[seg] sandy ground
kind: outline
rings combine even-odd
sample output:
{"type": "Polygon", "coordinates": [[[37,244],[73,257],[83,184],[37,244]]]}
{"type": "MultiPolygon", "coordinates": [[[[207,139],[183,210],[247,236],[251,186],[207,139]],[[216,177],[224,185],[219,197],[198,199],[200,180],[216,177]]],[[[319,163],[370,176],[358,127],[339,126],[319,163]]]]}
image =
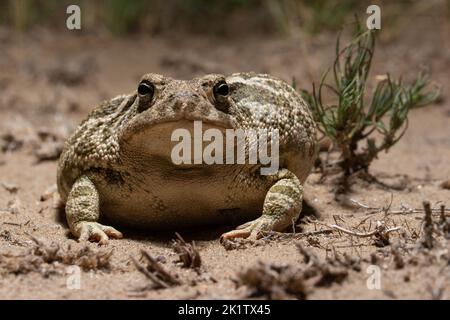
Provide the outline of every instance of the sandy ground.
{"type": "MultiPolygon", "coordinates": [[[[52,207],[52,199],[40,200],[46,189],[55,183],[57,162],[53,159],[61,142],[94,105],[105,99],[134,90],[140,76],[147,72],[155,72],[178,78],[188,78],[210,72],[230,73],[240,71],[268,72],[289,81],[295,76],[299,87],[310,88],[311,74],[317,79],[331,61],[335,34],[325,34],[314,37],[288,39],[252,37],[237,39],[190,37],[172,38],[139,36],[120,40],[102,35],[90,36],[71,33],[52,34],[47,29],[16,37],[7,30],[1,31],[0,58],[0,129],[2,149],[0,159],[0,299],[64,299],[129,298],[196,299],[256,297],[326,299],[407,299],[450,298],[449,244],[437,234],[434,250],[417,249],[424,212],[395,214],[401,208],[422,208],[422,201],[428,200],[434,209],[445,203],[450,208],[450,192],[439,185],[450,177],[450,105],[447,98],[443,103],[412,111],[407,134],[389,153],[381,155],[371,168],[371,172],[382,181],[402,188],[390,188],[356,179],[346,200],[335,200],[333,178],[322,180],[319,172],[312,173],[305,186],[310,205],[315,208],[322,222],[364,232],[374,229],[376,221],[385,221],[389,227],[400,226],[403,231],[390,233],[390,245],[379,247],[374,244],[374,237],[362,238],[336,232],[307,235],[300,234],[330,228],[309,222],[303,217],[295,234],[276,235],[253,243],[239,242],[230,251],[218,242],[219,235],[234,226],[211,227],[198,230],[176,230],[189,242],[194,240],[201,259],[201,269],[183,268],[173,247],[174,232],[158,234],[124,230],[125,239],[112,241],[102,248],[93,243],[79,244],[70,237],[66,224],[52,207]],[[141,255],[142,248],[155,257],[176,283],[157,290],[145,275],[137,270],[131,258],[146,264],[141,255]],[[381,269],[381,288],[371,290],[367,284],[372,263],[381,269]],[[80,289],[70,289],[72,269],[66,267],[71,264],[82,265],[80,289]],[[387,213],[347,205],[350,198],[368,206],[381,208],[389,206],[392,196],[392,203],[387,213]],[[297,247],[298,243],[318,257],[307,263],[297,247]],[[309,270],[312,275],[303,277],[297,287],[291,288],[295,278],[309,270]]],[[[431,68],[433,80],[441,84],[445,99],[449,89],[450,57],[448,30],[432,17],[423,17],[422,27],[379,41],[372,76],[388,72],[395,76],[412,76],[422,66],[431,68]]]]}

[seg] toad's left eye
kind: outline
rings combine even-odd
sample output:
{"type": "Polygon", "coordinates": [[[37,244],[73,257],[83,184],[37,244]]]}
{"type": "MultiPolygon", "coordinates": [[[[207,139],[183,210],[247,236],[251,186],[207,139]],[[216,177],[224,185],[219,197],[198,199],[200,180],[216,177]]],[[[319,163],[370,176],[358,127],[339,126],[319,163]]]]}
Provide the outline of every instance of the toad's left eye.
{"type": "Polygon", "coordinates": [[[143,96],[152,97],[154,93],[154,85],[148,81],[145,80],[141,82],[138,87],[138,91],[139,95],[143,96]]]}
{"type": "Polygon", "coordinates": [[[229,88],[228,84],[224,81],[220,81],[215,85],[213,89],[215,97],[218,98],[218,96],[226,97],[229,93],[229,88]]]}

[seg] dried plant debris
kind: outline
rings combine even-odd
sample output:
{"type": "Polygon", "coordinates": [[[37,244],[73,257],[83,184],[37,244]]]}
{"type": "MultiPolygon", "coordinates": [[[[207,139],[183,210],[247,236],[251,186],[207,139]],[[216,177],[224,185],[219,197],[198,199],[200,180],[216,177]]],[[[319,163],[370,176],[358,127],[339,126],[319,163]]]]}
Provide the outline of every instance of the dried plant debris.
{"type": "Polygon", "coordinates": [[[11,232],[7,230],[2,230],[0,233],[0,238],[8,242],[12,242],[13,240],[13,238],[11,232]]]}
{"type": "Polygon", "coordinates": [[[301,269],[288,265],[267,264],[259,261],[255,266],[253,266],[238,274],[238,278],[235,283],[239,286],[246,286],[248,289],[247,296],[270,299],[306,299],[307,294],[304,280],[304,276],[301,269]]]}
{"type": "Polygon", "coordinates": [[[13,254],[4,252],[0,254],[0,274],[26,274],[32,272],[38,272],[44,276],[48,276],[52,274],[59,274],[65,271],[62,266],[76,265],[85,270],[107,270],[111,269],[110,260],[113,250],[107,250],[93,249],[89,246],[85,246],[78,249],[73,248],[69,245],[64,248],[57,243],[53,242],[48,243],[38,239],[31,237],[34,243],[33,247],[19,254],[13,254]]]}
{"type": "Polygon", "coordinates": [[[11,184],[4,182],[1,183],[1,184],[3,188],[7,191],[12,194],[17,194],[18,190],[19,192],[20,187],[16,186],[18,185],[11,184]]]}
{"type": "Polygon", "coordinates": [[[304,274],[306,279],[312,279],[315,286],[323,286],[327,287],[335,283],[340,283],[347,278],[349,268],[357,272],[361,271],[360,261],[345,254],[341,256],[336,251],[333,258],[328,257],[324,260],[319,259],[312,250],[299,243],[297,247],[299,251],[303,256],[304,260],[307,265],[306,269],[304,269],[304,274]]]}
{"type": "Polygon", "coordinates": [[[57,160],[61,154],[64,144],[65,138],[61,135],[46,129],[40,129],[36,132],[39,139],[38,146],[34,149],[34,154],[38,162],[42,161],[51,160],[57,160]]]}
{"type": "Polygon", "coordinates": [[[175,252],[179,255],[179,262],[182,262],[183,267],[195,269],[199,269],[201,266],[201,258],[194,241],[190,244],[186,243],[184,239],[177,233],[175,232],[177,239],[173,240],[172,244],[175,252]]]}
{"type": "Polygon", "coordinates": [[[2,152],[13,152],[18,150],[21,149],[25,142],[21,139],[17,138],[17,136],[11,133],[4,133],[0,138],[0,148],[2,152]]]}
{"type": "Polygon", "coordinates": [[[330,234],[334,232],[334,230],[326,229],[322,230],[318,230],[305,232],[286,232],[266,231],[262,232],[263,236],[265,236],[261,239],[266,241],[279,240],[288,240],[290,241],[296,239],[301,239],[305,238],[309,239],[313,239],[314,240],[307,240],[312,242],[316,241],[313,238],[317,238],[317,236],[330,234]]]}
{"type": "Polygon", "coordinates": [[[391,253],[393,256],[393,258],[395,269],[403,269],[405,266],[405,262],[403,256],[402,257],[401,246],[398,244],[391,246],[391,253]]]}
{"type": "Polygon", "coordinates": [[[331,229],[326,229],[331,231],[335,231],[341,234],[341,233],[356,237],[363,238],[373,238],[374,240],[373,244],[379,247],[383,247],[390,244],[389,239],[389,233],[396,231],[400,231],[403,229],[400,227],[394,227],[388,228],[386,221],[380,220],[376,221],[376,224],[374,230],[366,232],[353,231],[343,227],[336,224],[329,224],[325,223],[315,220],[309,220],[312,222],[319,225],[325,226],[331,229]]]}
{"type": "MultiPolygon", "coordinates": [[[[11,245],[16,246],[25,247],[29,246],[29,242],[24,241],[17,238],[15,236],[11,231],[7,230],[2,230],[0,233],[0,240],[2,240],[10,244],[11,245]]],[[[13,224],[9,222],[3,222],[3,225],[9,225],[13,224]]],[[[17,225],[20,226],[22,225],[18,224],[17,225]]],[[[16,224],[15,223],[14,223],[15,226],[16,224]]],[[[1,257],[1,252],[0,255],[1,257]]]]}
{"type": "MultiPolygon", "coordinates": [[[[350,198],[349,201],[354,204],[355,208],[362,208],[366,210],[366,214],[375,214],[382,213],[386,216],[387,215],[401,215],[417,213],[424,213],[425,208],[412,208],[403,204],[402,204],[399,209],[392,210],[391,206],[393,199],[393,195],[391,194],[390,204],[386,206],[382,207],[371,206],[360,202],[350,198]]],[[[431,208],[432,213],[440,213],[441,209],[435,208],[431,208]]],[[[450,209],[444,209],[445,212],[450,212],[450,209]]]]}
{"type": "Polygon", "coordinates": [[[445,212],[445,205],[441,205],[441,211],[440,216],[439,227],[445,239],[450,239],[450,218],[447,218],[445,212]]]}
{"type": "Polygon", "coordinates": [[[426,266],[432,263],[444,263],[444,267],[450,264],[450,248],[448,244],[450,225],[450,219],[447,218],[445,206],[441,204],[440,211],[439,221],[433,221],[433,215],[434,209],[432,209],[429,201],[423,201],[424,210],[422,210],[424,214],[420,235],[417,237],[405,237],[398,243],[392,244],[390,248],[379,251],[382,255],[381,257],[372,252],[372,264],[384,265],[387,266],[393,263],[394,269],[403,269],[407,265],[417,266],[422,265],[426,266]]]}
{"type": "MultiPolygon", "coordinates": [[[[140,264],[137,260],[132,257],[131,258],[135,265],[138,271],[144,274],[147,278],[151,280],[150,289],[163,289],[182,284],[176,276],[171,275],[161,264],[158,260],[154,258],[145,250],[141,250],[141,256],[145,259],[147,264],[145,266],[140,264]]],[[[144,288],[147,289],[148,287],[144,288]]]]}
{"type": "Polygon", "coordinates": [[[226,239],[224,238],[220,240],[220,242],[224,248],[228,251],[233,250],[237,250],[246,249],[252,247],[257,247],[266,244],[268,240],[269,241],[272,240],[268,237],[264,237],[264,238],[256,240],[250,239],[237,238],[233,239],[226,239]]]}
{"type": "MultiPolygon", "coordinates": [[[[331,224],[309,218],[306,221],[325,228],[322,229],[304,232],[290,232],[292,233],[268,231],[263,233],[263,238],[255,241],[247,239],[235,239],[231,240],[223,239],[220,241],[226,250],[243,249],[265,244],[268,242],[275,240],[281,240],[306,239],[310,245],[321,248],[321,236],[334,234],[339,236],[346,235],[358,238],[364,238],[372,240],[372,244],[379,247],[383,247],[390,244],[390,234],[397,231],[401,236],[406,232],[401,226],[390,226],[390,219],[377,220],[372,229],[372,225],[369,226],[369,230],[359,231],[358,228],[366,219],[362,219],[364,220],[354,228],[350,229],[339,225],[337,219],[335,224],[331,224]]],[[[389,210],[389,208],[384,208],[385,215],[386,217],[389,210]]],[[[345,222],[341,217],[339,220],[345,222]]]]}
{"type": "Polygon", "coordinates": [[[57,160],[63,149],[65,139],[71,130],[67,124],[66,125],[51,129],[45,128],[40,128],[36,129],[30,124],[24,124],[23,127],[18,128],[14,128],[9,132],[3,133],[0,137],[0,150],[4,153],[8,153],[18,151],[24,149],[28,152],[31,152],[36,158],[38,162],[48,160],[57,160]]]}
{"type": "Polygon", "coordinates": [[[58,61],[52,66],[47,71],[47,75],[50,82],[55,83],[64,84],[68,86],[72,86],[79,85],[85,82],[87,76],[91,74],[95,70],[97,66],[95,59],[92,57],[84,57],[79,59],[66,61],[64,58],[58,61]]]}
{"type": "Polygon", "coordinates": [[[226,238],[220,240],[220,242],[224,248],[228,251],[233,250],[246,249],[250,243],[247,241],[241,241],[247,239],[239,239],[241,238],[235,239],[224,239],[226,238]]]}
{"type": "Polygon", "coordinates": [[[397,231],[401,229],[400,227],[388,228],[387,228],[386,224],[382,221],[377,221],[374,235],[375,239],[374,241],[374,245],[378,247],[382,247],[386,246],[390,244],[390,238],[389,234],[393,231],[397,231]]]}
{"type": "Polygon", "coordinates": [[[6,207],[4,210],[0,210],[0,212],[2,212],[16,215],[20,213],[22,207],[20,199],[16,196],[15,197],[7,202],[6,207]]]}
{"type": "Polygon", "coordinates": [[[429,202],[424,200],[423,205],[425,214],[424,219],[423,232],[423,236],[421,242],[421,243],[423,247],[428,249],[432,249],[434,245],[434,240],[433,236],[434,228],[433,224],[431,206],[429,202]]]}
{"type": "Polygon", "coordinates": [[[371,263],[379,265],[385,268],[392,266],[396,270],[403,269],[407,266],[418,266],[425,267],[434,264],[443,264],[442,267],[445,268],[450,264],[450,256],[448,248],[435,249],[437,248],[423,250],[421,241],[419,239],[419,245],[413,246],[408,246],[404,244],[400,245],[398,244],[390,248],[380,252],[381,255],[372,254],[372,258],[376,257],[376,261],[372,259],[371,263]]]}
{"type": "Polygon", "coordinates": [[[420,249],[429,249],[427,250],[435,249],[439,251],[445,250],[448,254],[449,249],[447,241],[450,237],[450,219],[446,215],[447,210],[444,205],[441,205],[439,211],[440,209],[439,219],[437,222],[433,221],[432,209],[429,201],[424,201],[423,204],[424,210],[424,214],[422,230],[422,237],[418,240],[416,248],[417,247],[420,249]]]}
{"type": "Polygon", "coordinates": [[[304,259],[306,266],[301,266],[270,264],[259,262],[255,265],[238,274],[238,278],[236,282],[238,286],[245,286],[248,288],[247,297],[260,297],[270,299],[289,299],[293,298],[302,299],[306,299],[308,294],[315,287],[328,287],[335,283],[342,283],[348,276],[350,270],[361,272],[361,261],[346,254],[341,255],[335,252],[333,258],[328,257],[324,260],[320,259],[311,249],[307,248],[301,244],[297,244],[297,248],[304,259]]]}

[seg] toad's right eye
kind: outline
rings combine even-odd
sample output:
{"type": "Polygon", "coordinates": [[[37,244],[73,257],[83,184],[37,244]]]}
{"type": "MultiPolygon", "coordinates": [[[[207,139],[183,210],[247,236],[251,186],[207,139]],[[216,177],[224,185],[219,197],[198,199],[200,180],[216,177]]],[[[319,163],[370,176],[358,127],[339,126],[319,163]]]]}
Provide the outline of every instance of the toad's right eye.
{"type": "Polygon", "coordinates": [[[217,99],[217,96],[221,96],[225,97],[228,96],[229,92],[229,88],[228,84],[224,81],[221,81],[215,85],[213,89],[214,93],[217,99]]]}
{"type": "Polygon", "coordinates": [[[153,96],[155,89],[153,84],[146,80],[144,80],[139,84],[138,89],[138,93],[140,96],[144,96],[149,99],[151,99],[153,96]]]}

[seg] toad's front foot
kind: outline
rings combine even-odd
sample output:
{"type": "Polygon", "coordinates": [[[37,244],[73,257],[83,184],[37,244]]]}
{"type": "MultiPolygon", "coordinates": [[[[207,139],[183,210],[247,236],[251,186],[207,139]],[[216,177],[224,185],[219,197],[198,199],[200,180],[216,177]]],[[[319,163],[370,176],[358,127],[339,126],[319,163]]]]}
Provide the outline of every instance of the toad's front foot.
{"type": "Polygon", "coordinates": [[[87,241],[89,240],[98,242],[100,244],[106,244],[111,236],[113,238],[119,239],[123,237],[122,233],[114,228],[109,226],[105,226],[99,223],[95,222],[79,222],[74,229],[74,233],[78,238],[79,242],[83,241],[87,241]]]}
{"type": "Polygon", "coordinates": [[[264,231],[282,231],[294,223],[297,219],[302,208],[303,188],[295,175],[286,169],[279,171],[277,175],[272,178],[276,181],[269,190],[266,196],[264,203],[262,216],[252,221],[246,223],[229,232],[225,233],[221,236],[221,240],[237,238],[243,238],[258,239],[263,236],[264,231]]]}
{"type": "Polygon", "coordinates": [[[260,239],[263,235],[264,231],[274,230],[274,225],[275,221],[269,217],[263,216],[239,226],[234,230],[225,233],[221,235],[220,242],[226,239],[243,238],[247,238],[253,240],[260,239]]]}
{"type": "Polygon", "coordinates": [[[111,227],[103,225],[97,222],[99,218],[99,196],[94,184],[92,182],[88,176],[81,176],[74,184],[68,196],[66,207],[66,215],[69,227],[76,238],[80,241],[86,241],[90,240],[99,242],[101,244],[106,244],[109,238],[121,238],[123,237],[122,233],[111,227]]]}

